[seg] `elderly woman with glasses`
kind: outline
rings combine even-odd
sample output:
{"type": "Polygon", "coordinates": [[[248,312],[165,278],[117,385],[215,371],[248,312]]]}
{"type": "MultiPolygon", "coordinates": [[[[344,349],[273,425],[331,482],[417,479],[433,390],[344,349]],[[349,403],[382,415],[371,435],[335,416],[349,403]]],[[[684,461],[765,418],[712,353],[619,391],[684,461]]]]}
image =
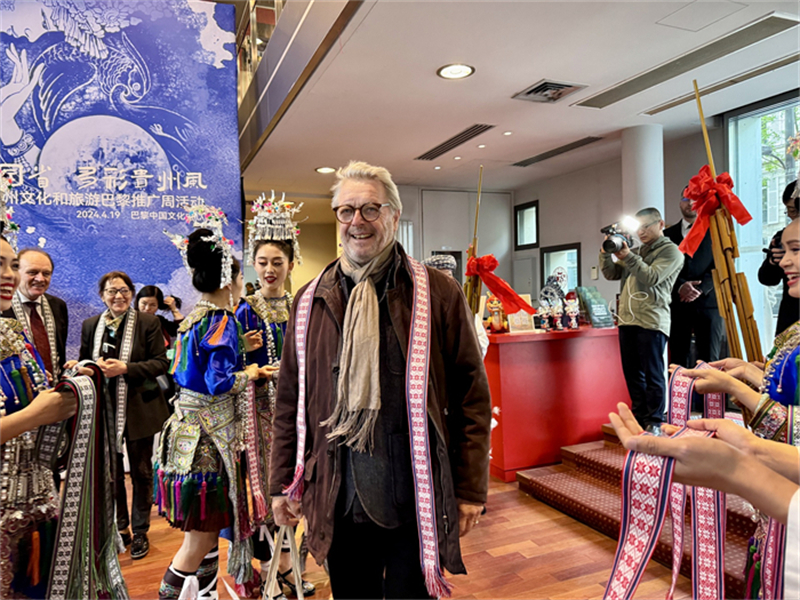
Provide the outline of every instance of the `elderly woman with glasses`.
{"type": "Polygon", "coordinates": [[[106,307],[105,311],[84,321],[82,325],[80,360],[93,359],[102,370],[107,380],[107,389],[116,413],[115,423],[117,446],[117,456],[115,477],[117,489],[117,526],[126,545],[131,544],[131,559],[142,559],[149,551],[148,533],[153,492],[153,470],[152,463],[154,434],[160,431],[169,414],[164,396],[156,380],[158,376],[166,373],[169,366],[160,322],[157,316],[135,310],[130,304],[136,291],[130,278],[125,272],[113,271],[102,276],[99,281],[99,294],[106,307]],[[125,438],[133,489],[132,517],[129,516],[124,478],[122,438],[125,438]],[[134,530],[132,538],[129,526],[134,530]]]}

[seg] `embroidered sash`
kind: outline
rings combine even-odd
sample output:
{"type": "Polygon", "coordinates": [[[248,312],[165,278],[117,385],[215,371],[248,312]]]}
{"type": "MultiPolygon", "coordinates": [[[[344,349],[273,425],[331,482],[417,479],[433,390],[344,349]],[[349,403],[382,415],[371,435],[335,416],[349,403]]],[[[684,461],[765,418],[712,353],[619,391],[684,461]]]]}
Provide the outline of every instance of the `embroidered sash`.
{"type": "MultiPolygon", "coordinates": [[[[406,393],[416,505],[416,511],[420,548],[420,560],[428,593],[433,597],[450,596],[451,586],[446,580],[440,565],[439,558],[436,512],[428,433],[427,403],[430,327],[430,292],[427,272],[421,263],[408,256],[408,262],[414,286],[412,315],[407,356],[406,379],[406,393]]],[[[295,317],[295,337],[298,368],[298,400],[296,426],[297,444],[295,475],[291,484],[285,491],[293,501],[301,500],[303,489],[304,457],[307,428],[305,413],[307,332],[315,290],[325,270],[309,285],[299,300],[295,317]]]]}
{"type": "MultiPolygon", "coordinates": [[[[776,600],[784,597],[784,574],[785,550],[787,542],[786,533],[786,527],[775,519],[769,518],[762,560],[761,575],[761,600],[776,600]]],[[[798,406],[787,406],[787,419],[786,442],[791,445],[796,446],[800,445],[800,440],[797,439],[798,432],[795,426],[797,420],[795,416],[798,406]]]]}
{"type": "Polygon", "coordinates": [[[257,412],[255,396],[255,381],[249,381],[246,390],[247,417],[245,421],[245,448],[247,456],[247,463],[251,492],[253,499],[253,510],[254,524],[259,525],[267,518],[268,510],[266,496],[262,487],[262,479],[259,473],[258,446],[258,436],[256,428],[259,418],[257,412]]]}
{"type": "MultiPolygon", "coordinates": [[[[55,381],[60,377],[60,358],[58,354],[58,347],[56,341],[55,320],[48,300],[46,296],[42,294],[41,301],[42,316],[50,347],[53,373],[52,374],[55,381]]],[[[26,337],[30,340],[34,339],[30,330],[29,325],[28,317],[23,307],[18,292],[13,295],[12,304],[12,308],[17,320],[23,327],[26,337]]]]}
{"type": "Polygon", "coordinates": [[[89,361],[82,361],[79,366],[93,369],[93,377],[79,376],[62,381],[56,389],[68,389],[75,394],[78,406],[75,420],[58,529],[47,597],[57,600],[79,597],[95,599],[110,593],[111,597],[127,599],[128,595],[116,554],[116,546],[112,541],[116,535],[113,490],[109,468],[113,450],[109,436],[110,419],[106,418],[110,408],[104,400],[104,395],[98,393],[102,384],[102,374],[98,367],[89,361]]]}
{"type": "MultiPolygon", "coordinates": [[[[623,477],[621,527],[616,558],[605,596],[615,600],[632,598],[640,581],[662,529],[668,505],[672,516],[673,548],[672,584],[666,599],[671,600],[677,582],[683,551],[686,486],[672,482],[674,459],[629,452],[624,466],[623,477]]],[[[693,487],[692,492],[692,565],[693,597],[702,600],[714,600],[725,597],[724,580],[724,543],[726,519],[726,497],[724,493],[706,488],[693,487]]],[[[668,415],[671,424],[682,427],[673,437],[694,436],[713,437],[713,433],[685,428],[689,418],[694,381],[683,373],[684,369],[678,368],[672,375],[669,386],[670,399],[668,415]]],[[[724,394],[706,394],[704,412],[706,418],[724,418],[724,394]]],[[[698,368],[712,368],[703,363],[698,368]]]]}
{"type": "MultiPolygon", "coordinates": [[[[117,377],[116,412],[116,442],[118,452],[122,453],[122,442],[126,420],[128,380],[122,375],[117,377]]],[[[127,364],[130,360],[132,350],[136,319],[136,310],[129,308],[125,324],[118,360],[127,364]]],[[[102,341],[105,330],[106,316],[110,311],[106,310],[101,314],[95,331],[92,360],[96,361],[100,359],[102,341]]]]}

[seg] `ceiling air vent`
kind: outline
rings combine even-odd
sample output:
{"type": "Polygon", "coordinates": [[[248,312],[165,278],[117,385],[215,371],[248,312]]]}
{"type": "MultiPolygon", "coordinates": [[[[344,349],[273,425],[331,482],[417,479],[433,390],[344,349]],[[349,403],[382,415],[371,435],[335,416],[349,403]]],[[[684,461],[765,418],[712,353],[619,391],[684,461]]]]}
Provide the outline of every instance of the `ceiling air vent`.
{"type": "Polygon", "coordinates": [[[531,165],[570,151],[577,148],[593,143],[602,139],[601,137],[587,137],[577,141],[554,149],[515,163],[511,166],[526,167],[531,165]]]}
{"type": "Polygon", "coordinates": [[[495,127],[494,125],[482,124],[475,124],[437,146],[415,158],[415,160],[433,160],[462,144],[495,127]]]}
{"type": "MultiPolygon", "coordinates": [[[[700,97],[719,91],[748,80],[795,63],[800,62],[800,53],[795,53],[752,70],[727,78],[709,86],[699,89],[700,97]]],[[[695,102],[695,96],[693,92],[681,96],[646,111],[643,114],[652,116],[688,102],[695,102]]]]}
{"type": "Polygon", "coordinates": [[[765,17],[639,75],[577,103],[577,106],[602,109],[664,82],[752,45],[798,25],[798,21],[795,17],[778,15],[773,12],[765,17]]]}
{"type": "Polygon", "coordinates": [[[573,93],[585,88],[585,85],[574,84],[547,80],[542,80],[511,97],[513,98],[526,101],[542,103],[554,103],[573,93]]]}

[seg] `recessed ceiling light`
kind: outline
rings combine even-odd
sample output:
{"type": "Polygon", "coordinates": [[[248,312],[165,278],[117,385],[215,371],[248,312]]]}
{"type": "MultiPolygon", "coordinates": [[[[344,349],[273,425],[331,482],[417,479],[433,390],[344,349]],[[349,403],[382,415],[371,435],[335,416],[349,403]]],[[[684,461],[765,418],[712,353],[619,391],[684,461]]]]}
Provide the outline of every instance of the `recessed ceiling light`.
{"type": "Polygon", "coordinates": [[[435,165],[434,170],[440,170],[441,168],[441,166],[436,166],[435,165]]]}
{"type": "Polygon", "coordinates": [[[333,173],[337,170],[336,169],[329,167],[320,167],[315,169],[315,171],[321,174],[329,174],[333,173]]]}
{"type": "Polygon", "coordinates": [[[451,64],[442,67],[437,70],[437,75],[445,79],[462,79],[471,76],[475,71],[474,67],[463,64],[451,64]]]}
{"type": "Polygon", "coordinates": [[[502,135],[507,136],[513,135],[512,134],[513,132],[511,131],[507,131],[502,135]]]}
{"type": "Polygon", "coordinates": [[[460,156],[456,156],[455,155],[454,160],[461,160],[462,157],[460,156]]]}
{"type": "Polygon", "coordinates": [[[486,145],[485,144],[481,144],[477,146],[480,149],[482,149],[486,147],[486,145]]]}

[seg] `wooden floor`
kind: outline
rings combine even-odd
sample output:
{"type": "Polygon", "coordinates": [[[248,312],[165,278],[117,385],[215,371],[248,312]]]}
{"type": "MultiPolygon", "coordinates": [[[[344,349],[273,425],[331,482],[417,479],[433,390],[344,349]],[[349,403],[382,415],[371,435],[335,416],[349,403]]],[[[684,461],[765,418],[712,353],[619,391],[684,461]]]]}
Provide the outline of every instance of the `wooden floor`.
{"type": "MultiPolygon", "coordinates": [[[[478,527],[462,540],[462,552],[469,575],[448,577],[455,587],[453,597],[459,599],[601,599],[603,594],[615,553],[616,542],[519,491],[516,483],[509,484],[491,480],[487,510],[478,527]]],[[[128,552],[119,557],[132,599],[156,599],[160,580],[173,555],[181,544],[182,534],[172,529],[154,511],[149,538],[151,549],[148,557],[133,562],[128,552]]],[[[665,567],[651,561],[636,595],[637,599],[664,599],[672,577],[665,567]]],[[[309,557],[306,579],[317,585],[316,598],[331,598],[330,588],[324,571],[309,557]]],[[[677,600],[691,597],[691,584],[681,576],[675,596],[677,600]]],[[[224,573],[228,544],[222,540],[220,573],[224,573]]],[[[218,587],[220,598],[232,598],[220,580],[218,587]]]]}

